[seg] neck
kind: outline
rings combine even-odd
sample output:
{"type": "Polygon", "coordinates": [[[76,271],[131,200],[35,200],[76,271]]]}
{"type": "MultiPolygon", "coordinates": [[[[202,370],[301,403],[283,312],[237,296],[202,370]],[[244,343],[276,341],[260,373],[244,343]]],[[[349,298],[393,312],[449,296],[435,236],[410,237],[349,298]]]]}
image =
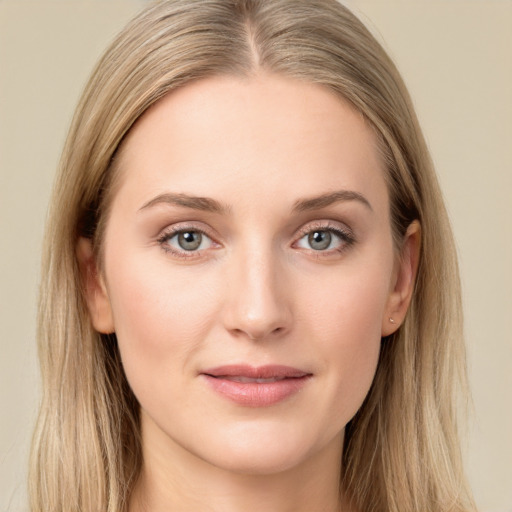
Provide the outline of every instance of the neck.
{"type": "Polygon", "coordinates": [[[147,435],[143,427],[143,453],[144,463],[141,474],[131,498],[129,512],[195,512],[199,510],[211,512],[260,512],[264,510],[268,512],[350,512],[350,508],[342,502],[339,486],[342,439],[338,437],[322,450],[309,459],[287,470],[265,474],[248,474],[217,467],[203,460],[169,440],[155,434],[147,435]]]}

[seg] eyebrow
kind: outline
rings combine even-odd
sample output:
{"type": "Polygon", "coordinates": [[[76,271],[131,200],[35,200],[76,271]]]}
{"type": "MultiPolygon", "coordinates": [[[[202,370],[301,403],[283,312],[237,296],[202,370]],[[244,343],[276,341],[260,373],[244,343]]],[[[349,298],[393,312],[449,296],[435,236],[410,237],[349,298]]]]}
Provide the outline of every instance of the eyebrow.
{"type": "Polygon", "coordinates": [[[301,212],[315,210],[324,208],[338,202],[356,201],[364,205],[371,211],[374,211],[369,201],[361,194],[359,192],[347,190],[339,190],[323,194],[310,198],[300,199],[294,203],[293,211],[301,212]]]}
{"type": "Polygon", "coordinates": [[[169,204],[175,206],[179,206],[187,208],[215,213],[228,213],[231,208],[211,198],[194,196],[181,193],[178,194],[174,193],[165,193],[157,196],[146,203],[138,210],[140,211],[149,208],[158,204],[169,204]]]}
{"type": "MultiPolygon", "coordinates": [[[[146,209],[159,204],[167,204],[203,211],[222,214],[231,212],[231,207],[211,198],[195,196],[182,193],[163,193],[150,200],[141,207],[139,211],[146,209]]],[[[374,211],[369,201],[361,194],[357,192],[348,190],[339,190],[312,197],[297,200],[292,209],[293,212],[300,212],[316,210],[324,208],[338,202],[355,201],[359,202],[372,211],[374,211]]]]}

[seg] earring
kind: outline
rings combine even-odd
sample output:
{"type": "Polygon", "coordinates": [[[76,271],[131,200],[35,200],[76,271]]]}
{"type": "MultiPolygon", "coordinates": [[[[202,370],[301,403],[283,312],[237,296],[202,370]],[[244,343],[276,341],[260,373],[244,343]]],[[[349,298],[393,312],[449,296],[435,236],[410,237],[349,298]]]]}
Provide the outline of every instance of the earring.
{"type": "Polygon", "coordinates": [[[395,320],[391,317],[389,319],[390,323],[395,324],[395,320]]]}

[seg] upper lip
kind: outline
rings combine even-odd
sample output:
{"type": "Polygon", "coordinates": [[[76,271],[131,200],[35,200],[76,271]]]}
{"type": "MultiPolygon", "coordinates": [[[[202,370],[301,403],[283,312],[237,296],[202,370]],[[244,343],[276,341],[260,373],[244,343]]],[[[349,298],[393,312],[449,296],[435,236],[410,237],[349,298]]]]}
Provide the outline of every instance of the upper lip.
{"type": "Polygon", "coordinates": [[[226,365],[208,369],[201,372],[203,374],[215,377],[244,377],[257,379],[280,378],[298,378],[311,375],[311,373],[293,367],[282,365],[266,365],[257,367],[244,364],[236,364],[234,365],[226,365]]]}

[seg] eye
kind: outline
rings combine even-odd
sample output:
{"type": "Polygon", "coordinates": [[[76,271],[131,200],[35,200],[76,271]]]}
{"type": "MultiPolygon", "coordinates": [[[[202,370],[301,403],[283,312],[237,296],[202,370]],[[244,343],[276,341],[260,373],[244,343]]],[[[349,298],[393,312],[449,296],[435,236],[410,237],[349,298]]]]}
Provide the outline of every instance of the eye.
{"type": "Polygon", "coordinates": [[[199,249],[203,243],[203,234],[199,232],[191,231],[186,231],[184,232],[180,232],[173,236],[169,241],[170,243],[174,238],[179,247],[184,250],[189,251],[194,251],[199,249]]]}
{"type": "Polygon", "coordinates": [[[192,256],[197,252],[211,248],[214,244],[211,238],[202,231],[194,228],[194,229],[186,228],[188,229],[172,229],[164,233],[158,240],[163,249],[178,256],[187,257],[192,256]]]}
{"type": "Polygon", "coordinates": [[[302,232],[301,238],[296,242],[296,246],[300,248],[307,249],[319,252],[326,252],[335,251],[340,252],[356,241],[351,233],[340,228],[327,225],[322,226],[310,228],[302,232]]]}
{"type": "Polygon", "coordinates": [[[331,232],[323,230],[325,231],[316,231],[312,232],[307,235],[307,242],[312,249],[317,250],[325,250],[329,248],[333,240],[333,236],[332,236],[331,232]]]}

